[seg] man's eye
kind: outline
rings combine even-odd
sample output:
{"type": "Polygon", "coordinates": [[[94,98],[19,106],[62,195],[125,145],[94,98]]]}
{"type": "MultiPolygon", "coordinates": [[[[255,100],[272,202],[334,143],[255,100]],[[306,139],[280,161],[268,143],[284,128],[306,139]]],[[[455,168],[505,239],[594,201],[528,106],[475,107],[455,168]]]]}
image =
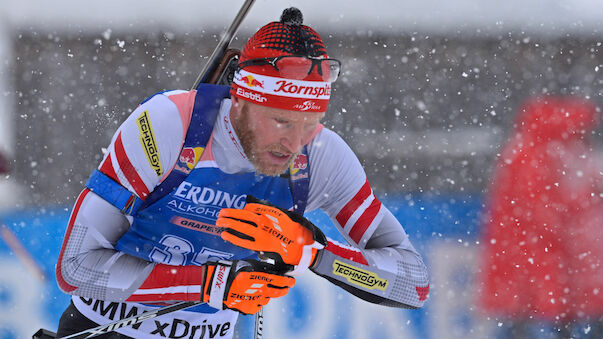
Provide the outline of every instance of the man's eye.
{"type": "Polygon", "coordinates": [[[304,126],[304,129],[307,130],[314,130],[316,128],[317,124],[308,124],[304,126]]]}
{"type": "Polygon", "coordinates": [[[277,118],[275,118],[275,121],[280,124],[287,124],[288,121],[283,119],[277,118]]]}

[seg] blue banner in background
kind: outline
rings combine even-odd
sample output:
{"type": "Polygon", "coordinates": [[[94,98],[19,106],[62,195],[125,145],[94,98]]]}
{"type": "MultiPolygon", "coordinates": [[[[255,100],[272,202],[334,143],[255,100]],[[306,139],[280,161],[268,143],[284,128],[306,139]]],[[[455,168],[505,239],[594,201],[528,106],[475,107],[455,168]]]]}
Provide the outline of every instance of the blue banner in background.
{"type": "Polygon", "coordinates": [[[70,297],[59,290],[55,277],[55,266],[66,227],[70,212],[68,208],[52,207],[54,208],[23,209],[0,213],[0,220],[17,239],[19,243],[11,243],[10,234],[3,229],[0,245],[0,266],[2,270],[0,277],[0,338],[4,339],[13,338],[31,338],[32,334],[40,328],[56,329],[61,314],[68,304],[70,297]],[[23,246],[42,273],[42,278],[34,265],[28,262],[28,255],[20,253],[18,249],[19,245],[23,246]]]}
{"type": "MultiPolygon", "coordinates": [[[[423,256],[432,276],[430,296],[425,307],[419,310],[396,309],[370,304],[354,297],[343,290],[312,274],[307,274],[297,279],[296,287],[286,296],[270,303],[265,310],[265,338],[400,338],[478,337],[489,331],[489,323],[476,315],[473,282],[477,243],[479,235],[478,224],[482,201],[478,195],[438,196],[410,195],[382,197],[382,201],[402,223],[411,240],[423,256]]],[[[46,278],[40,278],[34,266],[7,242],[5,234],[0,242],[0,332],[0,339],[30,337],[41,326],[55,331],[61,314],[69,302],[70,297],[59,290],[55,278],[55,267],[70,212],[68,208],[58,207],[37,209],[27,209],[8,211],[0,214],[1,220],[31,256],[46,278]]],[[[313,212],[306,215],[331,238],[342,242],[346,242],[323,212],[313,212]]],[[[253,316],[244,316],[237,331],[243,339],[253,334],[253,316]]]]}

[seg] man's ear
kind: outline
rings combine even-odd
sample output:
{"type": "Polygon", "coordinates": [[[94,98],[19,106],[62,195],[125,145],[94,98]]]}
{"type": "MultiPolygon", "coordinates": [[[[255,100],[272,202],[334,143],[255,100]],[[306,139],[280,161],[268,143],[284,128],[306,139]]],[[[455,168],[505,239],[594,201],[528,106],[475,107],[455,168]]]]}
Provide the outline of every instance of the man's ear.
{"type": "Polygon", "coordinates": [[[237,117],[242,108],[242,102],[238,97],[234,96],[232,96],[231,99],[232,104],[230,110],[230,114],[231,118],[237,117]]]}
{"type": "Polygon", "coordinates": [[[231,96],[232,105],[235,106],[240,106],[241,104],[241,103],[240,99],[236,96],[232,95],[234,96],[231,96]]]}

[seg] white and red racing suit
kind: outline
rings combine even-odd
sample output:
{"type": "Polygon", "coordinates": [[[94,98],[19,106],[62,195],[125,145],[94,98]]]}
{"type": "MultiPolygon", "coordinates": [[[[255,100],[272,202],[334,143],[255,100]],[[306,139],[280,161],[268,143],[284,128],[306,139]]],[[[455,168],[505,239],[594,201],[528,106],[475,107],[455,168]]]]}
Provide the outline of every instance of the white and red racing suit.
{"type": "MultiPolygon", "coordinates": [[[[321,209],[330,217],[334,225],[347,241],[346,245],[331,241],[319,254],[312,271],[367,301],[391,306],[415,308],[422,307],[429,289],[427,268],[399,222],[377,198],[371,188],[361,164],[351,149],[334,131],[320,127],[308,146],[310,177],[307,211],[321,209]]],[[[131,226],[134,219],[86,188],[78,197],[71,215],[57,266],[57,280],[62,290],[70,294],[77,310],[95,323],[104,324],[163,304],[181,300],[199,300],[203,262],[213,258],[230,259],[243,258],[247,255],[228,248],[196,249],[194,260],[176,263],[171,253],[155,252],[146,259],[135,255],[142,247],[119,251],[118,243],[131,226]]],[[[195,91],[171,91],[156,95],[139,106],[118,129],[98,169],[140,198],[144,198],[160,184],[174,167],[180,154],[194,105],[195,91]],[[141,138],[141,116],[151,128],[157,156],[152,159],[141,138]]],[[[119,329],[119,333],[133,337],[158,338],[182,333],[186,324],[187,338],[201,338],[212,331],[213,337],[231,338],[238,313],[231,310],[219,311],[203,305],[197,309],[174,312],[136,326],[119,329]]],[[[237,180],[256,171],[245,155],[229,119],[231,99],[223,99],[210,141],[193,170],[220,176],[221,180],[237,180]]],[[[182,198],[177,207],[183,209],[182,200],[188,198],[187,210],[175,217],[187,220],[187,212],[205,213],[209,220],[215,219],[221,206],[217,197],[203,206],[203,194],[211,191],[194,182],[186,182],[179,188],[182,198]]],[[[199,236],[216,236],[208,220],[197,226],[199,236]]],[[[178,248],[195,245],[182,237],[164,237],[166,241],[179,241],[178,248]]],[[[236,191],[229,196],[236,207],[236,191]]],[[[210,190],[228,192],[221,186],[210,190]]],[[[332,225],[316,225],[324,229],[332,225]]],[[[176,210],[175,204],[165,206],[176,210]]]]}

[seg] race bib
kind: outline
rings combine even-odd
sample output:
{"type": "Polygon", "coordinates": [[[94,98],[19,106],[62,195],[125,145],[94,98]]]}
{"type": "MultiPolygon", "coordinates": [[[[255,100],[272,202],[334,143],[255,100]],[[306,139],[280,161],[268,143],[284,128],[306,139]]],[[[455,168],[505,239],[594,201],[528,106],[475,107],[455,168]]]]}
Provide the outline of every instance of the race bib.
{"type": "MultiPolygon", "coordinates": [[[[238,316],[237,312],[230,310],[224,310],[213,313],[205,313],[180,310],[141,322],[143,323],[117,329],[116,332],[135,338],[163,338],[180,339],[233,338],[234,328],[238,316]]],[[[73,302],[76,308],[85,316],[96,323],[103,325],[132,316],[138,315],[146,311],[156,309],[156,307],[135,303],[113,302],[77,297],[72,297],[73,302]]]]}

